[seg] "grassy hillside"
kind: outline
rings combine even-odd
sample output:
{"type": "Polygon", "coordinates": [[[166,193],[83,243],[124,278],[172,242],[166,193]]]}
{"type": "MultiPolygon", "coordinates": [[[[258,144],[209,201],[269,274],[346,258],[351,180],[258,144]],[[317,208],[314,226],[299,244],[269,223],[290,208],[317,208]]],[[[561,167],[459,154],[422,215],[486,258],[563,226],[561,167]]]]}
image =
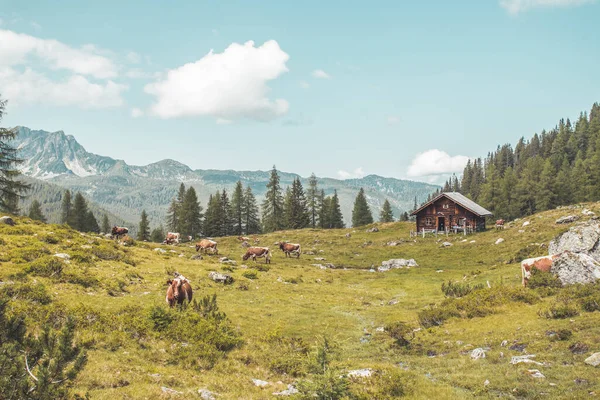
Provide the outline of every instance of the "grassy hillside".
{"type": "MultiPolygon", "coordinates": [[[[598,287],[584,289],[522,289],[518,259],[547,253],[546,243],[569,227],[554,224],[558,217],[582,211],[578,208],[549,211],[508,224],[507,229],[468,236],[409,238],[412,223],[378,224],[379,232],[367,233],[365,229],[289,231],[260,236],[261,245],[270,246],[279,239],[301,243],[305,254],[299,259],[287,259],[276,249],[271,266],[240,260],[244,251],[235,237],[219,239],[219,252],[237,262],[234,266],[219,263],[219,256],[205,256],[203,260],[191,260],[196,253],[190,244],[159,247],[145,243],[124,246],[102,238],[82,234],[58,225],[45,225],[19,217],[17,226],[0,226],[0,291],[11,298],[9,313],[26,313],[26,322],[33,333],[42,321],[54,322],[69,315],[77,319],[76,341],[87,349],[88,363],[74,382],[73,392],[95,399],[138,398],[199,398],[198,390],[204,388],[219,394],[218,399],[266,399],[293,383],[305,391],[331,386],[344,393],[342,375],[351,369],[372,368],[371,378],[349,378],[348,399],[394,398],[402,394],[410,399],[519,398],[581,398],[600,392],[598,369],[582,363],[591,353],[600,351],[600,313],[584,311],[584,300],[598,295],[598,287]],[[176,270],[192,281],[195,299],[206,301],[184,310],[169,310],[165,304],[166,281],[176,270]],[[440,285],[449,281],[485,287],[459,299],[445,298],[440,285]],[[420,267],[370,272],[390,258],[414,258],[420,267]],[[207,277],[210,271],[226,272],[236,279],[232,285],[217,284],[207,277]],[[526,364],[510,365],[511,356],[534,354],[543,365],[526,364]],[[474,360],[469,356],[474,348],[488,348],[485,358],[474,360]],[[53,255],[62,252],[71,256],[68,265],[53,255]],[[539,369],[545,379],[530,377],[528,369],[539,369]],[[252,378],[270,382],[264,389],[253,385],[252,378]],[[312,265],[333,263],[335,270],[312,265]],[[182,394],[163,392],[163,386],[182,394]],[[402,241],[396,246],[386,245],[392,241],[402,241]],[[218,308],[209,300],[215,295],[218,308]],[[442,248],[442,240],[453,244],[442,248]]],[[[599,214],[600,203],[585,205],[599,214]]]]}

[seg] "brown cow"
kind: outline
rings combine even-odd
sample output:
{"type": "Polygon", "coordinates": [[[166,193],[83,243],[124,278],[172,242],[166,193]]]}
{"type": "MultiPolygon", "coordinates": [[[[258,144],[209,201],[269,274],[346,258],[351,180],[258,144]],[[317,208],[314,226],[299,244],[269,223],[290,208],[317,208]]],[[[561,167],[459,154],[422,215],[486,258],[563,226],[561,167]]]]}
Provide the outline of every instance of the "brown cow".
{"type": "Polygon", "coordinates": [[[172,307],[176,304],[182,305],[185,300],[191,302],[193,293],[192,292],[192,287],[187,279],[175,279],[166,281],[169,286],[166,295],[166,301],[169,306],[172,307]]]}
{"type": "Polygon", "coordinates": [[[540,271],[545,272],[550,272],[554,261],[559,255],[552,255],[550,256],[544,256],[533,258],[526,259],[521,262],[522,278],[522,283],[525,288],[528,281],[531,276],[531,270],[534,268],[540,271]]]}
{"type": "Polygon", "coordinates": [[[174,244],[172,243],[179,244],[180,242],[180,233],[170,232],[168,232],[165,239],[163,243],[166,244],[174,244]]]}
{"type": "Polygon", "coordinates": [[[120,227],[114,226],[112,229],[111,233],[113,238],[119,239],[122,236],[126,235],[128,232],[128,228],[124,227],[120,227]]]}
{"type": "Polygon", "coordinates": [[[243,261],[249,260],[247,259],[252,258],[255,263],[256,261],[256,257],[260,258],[264,257],[265,259],[265,263],[270,263],[271,261],[271,256],[272,256],[269,248],[267,247],[250,247],[242,257],[243,261]]]}
{"type": "Polygon", "coordinates": [[[210,249],[212,253],[217,254],[218,254],[217,243],[215,241],[207,239],[202,239],[201,241],[196,244],[196,251],[202,250],[202,252],[206,253],[210,249]]]}
{"type": "Polygon", "coordinates": [[[286,257],[291,257],[292,252],[293,253],[297,254],[297,258],[300,258],[301,252],[301,246],[300,244],[296,244],[284,242],[279,242],[278,244],[280,249],[285,253],[286,257]]]}
{"type": "Polygon", "coordinates": [[[505,221],[502,219],[498,219],[500,220],[496,220],[495,227],[497,230],[500,229],[504,229],[504,225],[505,221]]]}
{"type": "Polygon", "coordinates": [[[250,241],[250,238],[242,236],[239,236],[238,239],[240,242],[246,242],[250,241]]]}

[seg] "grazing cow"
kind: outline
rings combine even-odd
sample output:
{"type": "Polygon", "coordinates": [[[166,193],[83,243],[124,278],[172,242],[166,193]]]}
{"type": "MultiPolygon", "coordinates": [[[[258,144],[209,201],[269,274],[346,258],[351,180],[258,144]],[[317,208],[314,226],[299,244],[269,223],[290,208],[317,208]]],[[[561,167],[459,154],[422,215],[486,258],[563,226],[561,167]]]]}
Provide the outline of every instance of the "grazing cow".
{"type": "Polygon", "coordinates": [[[504,229],[504,225],[505,221],[502,219],[498,219],[500,220],[496,220],[495,227],[497,230],[502,229],[504,229]]]}
{"type": "Polygon", "coordinates": [[[294,253],[297,255],[297,258],[300,258],[301,252],[301,245],[299,244],[295,244],[283,242],[279,242],[278,244],[280,249],[285,253],[286,257],[291,257],[291,254],[294,253]]]}
{"type": "Polygon", "coordinates": [[[240,242],[246,242],[250,241],[250,238],[242,236],[239,236],[238,239],[240,242]]]}
{"type": "Polygon", "coordinates": [[[128,232],[128,228],[124,227],[113,226],[111,233],[113,238],[119,239],[122,236],[126,235],[128,232]]]}
{"type": "Polygon", "coordinates": [[[271,261],[271,253],[269,248],[267,247],[250,247],[242,257],[243,261],[249,260],[247,259],[252,258],[254,262],[256,262],[256,258],[260,258],[264,257],[265,259],[265,263],[270,263],[271,261]]]}
{"type": "Polygon", "coordinates": [[[196,244],[196,251],[203,250],[201,251],[205,253],[209,250],[213,253],[218,255],[217,242],[208,239],[204,239],[202,240],[196,244]]]}
{"type": "Polygon", "coordinates": [[[550,272],[554,261],[559,255],[552,255],[550,256],[544,256],[533,258],[526,259],[521,262],[522,278],[522,283],[525,288],[528,281],[531,276],[531,270],[534,268],[540,271],[545,272],[550,272]]]}
{"type": "Polygon", "coordinates": [[[180,242],[180,233],[170,232],[168,232],[165,239],[163,243],[166,244],[179,244],[180,242]]]}
{"type": "Polygon", "coordinates": [[[166,296],[166,301],[169,306],[172,307],[176,304],[181,305],[186,300],[191,303],[192,297],[192,288],[188,280],[180,276],[181,277],[171,280],[166,281],[168,286],[166,296]]]}

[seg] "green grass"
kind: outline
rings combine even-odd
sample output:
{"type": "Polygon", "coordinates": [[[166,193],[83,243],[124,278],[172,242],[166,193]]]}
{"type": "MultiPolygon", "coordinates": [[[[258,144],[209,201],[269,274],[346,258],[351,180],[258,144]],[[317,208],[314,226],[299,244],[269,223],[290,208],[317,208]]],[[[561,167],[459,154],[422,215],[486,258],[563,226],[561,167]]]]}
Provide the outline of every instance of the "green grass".
{"type": "MultiPolygon", "coordinates": [[[[293,382],[321,382],[310,368],[318,344],[326,337],[333,347],[330,366],[335,373],[369,367],[376,372],[370,380],[351,379],[349,388],[354,398],[392,398],[402,391],[406,398],[582,398],[599,391],[598,370],[583,363],[584,359],[600,349],[600,321],[598,288],[573,289],[545,288],[521,290],[520,259],[545,253],[548,241],[569,227],[553,224],[558,217],[580,211],[567,209],[546,212],[509,224],[507,229],[466,236],[408,238],[413,223],[378,224],[379,233],[366,233],[364,229],[287,231],[260,236],[261,246],[271,246],[274,255],[271,265],[240,260],[244,251],[235,237],[218,239],[220,256],[206,256],[200,262],[189,258],[196,253],[191,245],[162,246],[167,252],[162,254],[152,250],[159,245],[138,242],[128,248],[92,235],[83,235],[59,225],[46,225],[18,217],[16,227],[0,226],[0,289],[12,298],[11,313],[25,313],[31,331],[43,321],[69,314],[77,317],[77,341],[87,347],[89,362],[76,380],[74,392],[96,399],[135,398],[169,398],[160,390],[163,385],[197,399],[200,387],[219,393],[221,399],[267,399],[293,382]],[[207,302],[198,309],[169,310],[164,301],[166,281],[176,270],[191,280],[195,299],[217,297],[217,312],[207,302]],[[316,254],[287,259],[272,243],[282,240],[295,241],[316,254]],[[208,278],[209,271],[223,272],[222,255],[237,261],[237,266],[226,270],[236,280],[230,285],[217,284],[208,278]],[[379,272],[369,272],[390,258],[414,258],[420,267],[379,272]],[[420,317],[425,309],[450,311],[439,326],[421,326],[420,317]],[[511,355],[534,354],[543,366],[509,364],[511,355]],[[446,297],[441,287],[449,282],[474,289],[459,293],[463,297],[446,297]],[[485,359],[471,360],[470,351],[478,347],[490,347],[485,359]],[[573,355],[568,347],[576,343],[587,344],[589,352],[573,355]],[[54,253],[70,254],[70,263],[56,267],[54,253]],[[526,369],[538,368],[547,378],[539,381],[526,375],[526,369]],[[273,384],[263,389],[253,386],[253,377],[273,384]],[[311,264],[333,263],[337,269],[321,269],[311,264]],[[508,348],[514,344],[525,344],[525,354],[508,348]],[[402,245],[391,247],[385,243],[404,238],[402,245]],[[442,241],[452,242],[451,248],[439,247],[442,241]],[[549,331],[562,332],[558,341],[549,331]],[[506,240],[500,245],[493,244],[500,236],[506,240]],[[525,219],[532,224],[522,228],[525,219]]],[[[587,208],[600,212],[600,204],[586,204],[587,208]]]]}

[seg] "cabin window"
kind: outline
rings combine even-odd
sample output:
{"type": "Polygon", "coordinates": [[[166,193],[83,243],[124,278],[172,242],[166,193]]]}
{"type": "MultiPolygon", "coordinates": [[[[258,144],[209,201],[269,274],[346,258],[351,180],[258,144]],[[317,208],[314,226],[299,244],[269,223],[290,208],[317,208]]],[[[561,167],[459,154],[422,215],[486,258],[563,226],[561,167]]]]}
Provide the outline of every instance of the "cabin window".
{"type": "Polygon", "coordinates": [[[426,226],[430,226],[433,225],[433,218],[431,217],[426,217],[425,220],[425,224],[426,226]]]}
{"type": "Polygon", "coordinates": [[[447,204],[443,204],[443,209],[449,209],[449,204],[445,203],[447,204]]]}

